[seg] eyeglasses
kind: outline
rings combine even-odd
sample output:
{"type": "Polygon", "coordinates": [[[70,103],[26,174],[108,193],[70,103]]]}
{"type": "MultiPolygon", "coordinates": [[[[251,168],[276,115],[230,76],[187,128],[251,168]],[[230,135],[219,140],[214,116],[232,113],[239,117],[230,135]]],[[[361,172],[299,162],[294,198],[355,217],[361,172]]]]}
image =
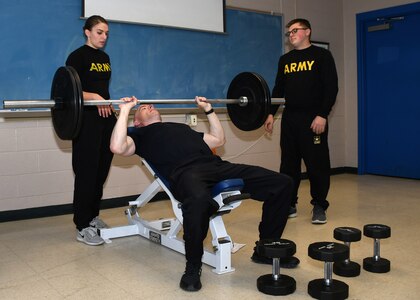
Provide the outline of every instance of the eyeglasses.
{"type": "Polygon", "coordinates": [[[287,37],[288,37],[292,34],[296,34],[298,31],[299,30],[305,30],[309,28],[295,28],[291,30],[286,32],[285,35],[287,37]]]}

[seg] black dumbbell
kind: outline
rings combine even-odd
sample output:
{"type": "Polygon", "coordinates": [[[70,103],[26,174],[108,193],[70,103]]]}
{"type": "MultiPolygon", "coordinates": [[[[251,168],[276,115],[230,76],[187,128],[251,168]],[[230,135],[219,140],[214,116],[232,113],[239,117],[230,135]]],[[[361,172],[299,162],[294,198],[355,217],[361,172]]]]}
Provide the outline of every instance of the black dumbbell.
{"type": "Polygon", "coordinates": [[[284,239],[265,239],[259,241],[256,246],[256,250],[259,255],[271,258],[273,262],[272,273],[260,276],[257,280],[257,287],[260,292],[270,295],[287,295],[293,293],[296,289],[296,281],[291,277],[280,273],[280,259],[293,256],[296,252],[296,244],[290,240],[284,239]]]}
{"type": "MultiPolygon", "coordinates": [[[[333,263],[333,272],[339,276],[350,277],[354,277],[360,275],[360,264],[352,261],[349,258],[343,261],[333,263]]],[[[340,241],[343,241],[345,245],[349,247],[350,252],[350,246],[351,242],[361,241],[361,232],[359,229],[350,227],[337,227],[334,231],[334,238],[340,241]]]]}
{"type": "Polygon", "coordinates": [[[369,224],[364,226],[363,233],[366,236],[374,239],[374,244],[373,257],[368,257],[363,260],[363,268],[367,271],[377,273],[385,273],[390,271],[390,261],[384,258],[380,258],[380,239],[389,238],[391,235],[391,229],[389,226],[378,224],[369,224]]]}
{"type": "Polygon", "coordinates": [[[347,245],[331,242],[317,242],[309,245],[308,250],[308,255],[312,258],[317,260],[324,261],[324,279],[316,279],[309,282],[308,287],[308,294],[314,298],[319,299],[347,299],[349,292],[349,288],[347,284],[341,281],[332,279],[332,266],[333,262],[343,261],[349,258],[349,249],[347,245]]]}

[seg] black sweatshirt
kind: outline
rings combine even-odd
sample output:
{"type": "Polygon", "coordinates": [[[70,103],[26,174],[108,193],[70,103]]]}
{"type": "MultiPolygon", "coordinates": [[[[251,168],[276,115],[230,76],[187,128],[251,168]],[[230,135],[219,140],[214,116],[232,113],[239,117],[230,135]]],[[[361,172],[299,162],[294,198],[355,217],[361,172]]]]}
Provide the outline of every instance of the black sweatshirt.
{"type": "Polygon", "coordinates": [[[96,93],[100,95],[105,99],[110,99],[109,88],[109,83],[111,76],[111,68],[109,56],[103,51],[99,49],[95,49],[87,45],[83,45],[71,53],[67,59],[66,64],[67,66],[71,66],[75,68],[80,78],[83,91],[88,92],[96,93]]]}
{"type": "MultiPolygon", "coordinates": [[[[272,94],[272,98],[286,98],[285,106],[287,110],[309,112],[322,117],[327,118],[335,102],[338,91],[338,82],[337,73],[334,60],[331,54],[328,50],[312,45],[304,50],[293,50],[281,56],[279,60],[276,79],[272,94]]],[[[271,110],[271,114],[275,114],[279,106],[274,104],[271,110]]]]}

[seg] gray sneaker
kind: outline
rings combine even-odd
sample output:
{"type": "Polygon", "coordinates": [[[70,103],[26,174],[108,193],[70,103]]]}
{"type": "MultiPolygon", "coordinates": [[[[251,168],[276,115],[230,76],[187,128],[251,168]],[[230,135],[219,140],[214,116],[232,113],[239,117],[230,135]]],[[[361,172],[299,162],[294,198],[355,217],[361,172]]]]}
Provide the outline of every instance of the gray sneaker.
{"type": "Polygon", "coordinates": [[[99,229],[109,228],[109,226],[97,216],[93,219],[92,220],[89,224],[90,226],[94,228],[99,229]]]}
{"type": "Polygon", "coordinates": [[[296,206],[291,206],[289,209],[288,218],[293,218],[297,217],[297,210],[296,206]]]}
{"type": "Polygon", "coordinates": [[[312,224],[323,224],[327,223],[327,220],[325,211],[321,206],[317,205],[315,205],[312,212],[313,213],[312,220],[312,224]]]}
{"type": "Polygon", "coordinates": [[[104,243],[104,241],[98,234],[96,229],[92,227],[87,227],[77,232],[77,240],[81,242],[83,242],[88,245],[95,246],[100,245],[104,243]]]}

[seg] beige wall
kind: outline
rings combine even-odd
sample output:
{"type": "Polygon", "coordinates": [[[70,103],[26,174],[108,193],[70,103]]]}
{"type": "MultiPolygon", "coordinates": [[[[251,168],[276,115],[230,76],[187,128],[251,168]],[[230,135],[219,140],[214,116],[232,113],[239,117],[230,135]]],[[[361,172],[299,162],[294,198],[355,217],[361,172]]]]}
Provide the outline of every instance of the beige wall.
{"type": "MultiPolygon", "coordinates": [[[[416,1],[354,0],[348,1],[324,0],[226,0],[227,6],[238,7],[283,14],[285,22],[296,17],[302,17],[310,20],[313,28],[312,40],[329,42],[332,53],[335,58],[338,72],[340,89],[336,104],[330,118],[330,140],[332,167],[348,166],[357,167],[357,87],[355,14],[372,10],[408,3],[416,1]]],[[[73,173],[71,167],[71,142],[59,140],[54,134],[49,117],[16,119],[0,118],[0,211],[72,203],[73,181],[73,173]]],[[[242,162],[263,166],[278,171],[280,160],[278,119],[273,136],[266,136],[262,129],[251,132],[241,132],[232,125],[225,114],[220,114],[226,132],[228,143],[218,152],[221,156],[235,162],[242,162]]],[[[151,178],[140,165],[136,157],[129,158],[115,157],[104,191],[104,199],[141,193],[150,182],[151,178]]],[[[185,115],[164,115],[164,121],[184,122],[185,115]]],[[[199,116],[198,130],[206,129],[207,124],[203,116],[199,116]]]]}

